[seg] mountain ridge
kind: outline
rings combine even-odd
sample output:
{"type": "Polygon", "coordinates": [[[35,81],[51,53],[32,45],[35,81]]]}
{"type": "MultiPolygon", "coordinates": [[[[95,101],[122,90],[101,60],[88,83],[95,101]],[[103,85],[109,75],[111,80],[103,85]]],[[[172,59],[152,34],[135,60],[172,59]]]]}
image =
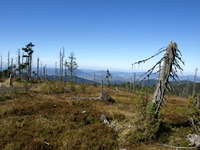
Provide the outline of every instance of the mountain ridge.
{"type": "MultiPolygon", "coordinates": [[[[102,70],[86,69],[78,69],[74,71],[74,73],[77,77],[96,82],[98,82],[103,79],[104,80],[106,80],[106,70],[102,70]]],[[[135,73],[136,73],[136,79],[137,81],[139,77],[145,73],[145,72],[134,72],[116,71],[110,71],[112,78],[110,80],[112,83],[117,82],[118,82],[122,83],[131,81],[131,77],[133,82],[134,74],[135,73]]],[[[193,81],[194,79],[194,75],[180,75],[179,77],[181,81],[185,80],[186,81],[193,81]]],[[[47,70],[48,76],[51,76],[55,74],[55,69],[53,68],[48,68],[47,70]]],[[[153,72],[149,79],[152,80],[152,79],[156,80],[158,76],[158,74],[153,74],[153,72]]],[[[200,78],[198,75],[196,81],[196,82],[200,82],[200,78]]],[[[140,80],[143,79],[141,76],[140,80]]],[[[66,73],[69,74],[69,72],[66,73]]]]}

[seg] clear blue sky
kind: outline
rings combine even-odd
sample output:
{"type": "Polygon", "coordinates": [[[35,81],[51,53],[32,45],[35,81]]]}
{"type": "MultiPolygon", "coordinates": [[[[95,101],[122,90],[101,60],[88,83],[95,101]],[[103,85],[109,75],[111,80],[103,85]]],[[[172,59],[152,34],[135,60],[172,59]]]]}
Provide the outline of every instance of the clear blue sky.
{"type": "Polygon", "coordinates": [[[54,66],[55,61],[59,59],[59,51],[64,45],[67,57],[71,51],[74,51],[80,68],[91,68],[117,70],[127,70],[131,71],[138,70],[138,71],[145,70],[152,66],[161,56],[141,66],[136,66],[131,70],[131,63],[145,58],[157,52],[159,48],[167,46],[170,40],[177,42],[183,55],[182,57],[185,62],[184,73],[193,72],[197,66],[200,70],[200,0],[0,0],[0,51],[3,56],[5,62],[7,58],[7,52],[10,51],[12,56],[15,57],[18,49],[24,47],[27,43],[32,42],[36,45],[34,48],[34,64],[38,55],[43,60],[43,64],[50,66],[54,66]]]}

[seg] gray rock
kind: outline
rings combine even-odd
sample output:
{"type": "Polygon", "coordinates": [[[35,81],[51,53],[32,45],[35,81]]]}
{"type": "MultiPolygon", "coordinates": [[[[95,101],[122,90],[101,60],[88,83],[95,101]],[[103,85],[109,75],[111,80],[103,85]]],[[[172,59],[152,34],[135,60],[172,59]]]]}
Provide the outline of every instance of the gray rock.
{"type": "Polygon", "coordinates": [[[110,124],[108,117],[106,115],[102,114],[100,118],[104,121],[105,124],[110,124]]]}
{"type": "Polygon", "coordinates": [[[200,147],[200,135],[192,134],[188,134],[187,137],[190,142],[190,144],[188,145],[193,146],[200,147]]]}

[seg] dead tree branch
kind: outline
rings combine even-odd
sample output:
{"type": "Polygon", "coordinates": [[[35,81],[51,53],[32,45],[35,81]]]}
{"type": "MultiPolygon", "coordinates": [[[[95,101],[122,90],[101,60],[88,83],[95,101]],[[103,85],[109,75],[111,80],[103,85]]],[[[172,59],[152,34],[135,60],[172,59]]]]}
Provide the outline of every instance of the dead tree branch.
{"type": "Polygon", "coordinates": [[[101,100],[103,98],[99,97],[73,97],[68,99],[72,100],[101,100]]]}
{"type": "Polygon", "coordinates": [[[153,58],[163,52],[167,50],[163,48],[165,47],[161,48],[157,53],[150,57],[146,59],[136,62],[132,63],[132,65],[144,63],[149,60],[153,58]]]}
{"type": "Polygon", "coordinates": [[[158,144],[158,143],[155,145],[162,146],[176,149],[194,149],[199,147],[200,146],[188,147],[180,147],[172,146],[164,144],[158,144]]]}

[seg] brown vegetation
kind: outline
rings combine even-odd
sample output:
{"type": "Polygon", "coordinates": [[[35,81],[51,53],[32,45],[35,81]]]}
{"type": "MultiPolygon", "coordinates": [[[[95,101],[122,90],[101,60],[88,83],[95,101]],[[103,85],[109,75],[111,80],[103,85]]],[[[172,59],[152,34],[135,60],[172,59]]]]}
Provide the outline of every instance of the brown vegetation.
{"type": "Polygon", "coordinates": [[[142,150],[147,150],[172,149],[158,146],[154,143],[167,143],[175,146],[179,144],[186,147],[188,143],[186,139],[187,134],[195,132],[189,121],[188,115],[189,115],[184,106],[188,106],[190,100],[180,97],[168,96],[167,101],[169,107],[162,108],[159,118],[160,126],[159,132],[156,134],[156,138],[152,141],[144,142],[137,140],[137,135],[134,134],[137,127],[136,119],[137,120],[139,109],[147,97],[152,98],[152,94],[146,94],[143,92],[138,91],[134,93],[130,93],[126,91],[112,89],[111,87],[106,87],[106,89],[116,103],[110,103],[103,100],[70,100],[69,98],[74,96],[79,97],[95,97],[99,96],[100,87],[95,85],[77,84],[75,86],[75,91],[71,92],[70,90],[70,85],[63,83],[48,82],[35,84],[14,82],[15,88],[2,90],[0,96],[0,130],[0,149],[5,150],[15,149],[17,150],[28,149],[37,150],[35,149],[51,150],[58,149],[62,150],[89,149],[96,149],[109,150],[113,149],[142,150]],[[105,114],[109,119],[111,123],[117,120],[116,127],[111,128],[100,119],[101,114],[105,114]]]}

